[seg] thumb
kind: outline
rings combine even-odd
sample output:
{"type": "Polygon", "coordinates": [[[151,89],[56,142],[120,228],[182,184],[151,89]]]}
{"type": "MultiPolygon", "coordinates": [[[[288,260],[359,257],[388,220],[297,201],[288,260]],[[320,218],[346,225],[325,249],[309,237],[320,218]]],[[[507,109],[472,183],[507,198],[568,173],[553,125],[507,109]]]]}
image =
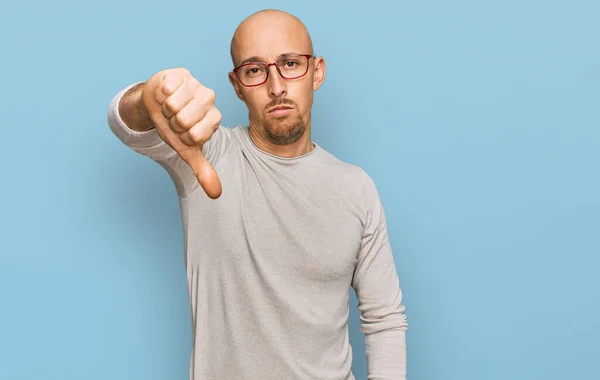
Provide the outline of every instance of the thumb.
{"type": "Polygon", "coordinates": [[[222,186],[217,173],[213,167],[198,148],[198,152],[188,159],[188,163],[192,169],[199,183],[209,197],[213,199],[219,198],[222,192],[222,186]]]}

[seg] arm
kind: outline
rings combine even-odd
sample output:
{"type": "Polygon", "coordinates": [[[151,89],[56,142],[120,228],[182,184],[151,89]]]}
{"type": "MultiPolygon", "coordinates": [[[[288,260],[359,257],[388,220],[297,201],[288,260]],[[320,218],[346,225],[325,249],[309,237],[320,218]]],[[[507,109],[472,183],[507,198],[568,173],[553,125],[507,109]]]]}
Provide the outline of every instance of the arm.
{"type": "Polygon", "coordinates": [[[158,162],[172,162],[171,159],[178,154],[162,140],[157,131],[153,128],[150,120],[145,118],[141,106],[135,98],[141,95],[141,88],[144,83],[138,82],[129,85],[118,92],[112,99],[108,108],[108,123],[111,130],[119,139],[122,143],[131,148],[135,151],[158,162]]]}
{"type": "MultiPolygon", "coordinates": [[[[198,188],[199,184],[191,168],[177,153],[174,149],[164,142],[152,124],[141,102],[141,92],[144,82],[136,82],[125,87],[115,94],[108,107],[107,118],[110,129],[119,139],[124,144],[138,153],[152,159],[165,168],[173,181],[180,197],[186,197],[198,188]]],[[[219,127],[202,149],[208,161],[215,164],[225,151],[229,141],[229,133],[225,128],[219,127]]]]}
{"type": "Polygon", "coordinates": [[[138,132],[143,132],[154,128],[150,117],[142,102],[142,91],[145,84],[144,82],[138,83],[128,87],[129,88],[123,95],[118,104],[118,112],[121,116],[125,124],[131,129],[138,132]]]}
{"type": "Polygon", "coordinates": [[[386,218],[380,198],[375,186],[371,179],[367,178],[367,185],[364,191],[366,206],[366,217],[360,252],[352,283],[356,292],[361,316],[361,331],[365,336],[369,380],[406,380],[406,344],[407,320],[405,314],[405,307],[402,302],[402,294],[388,236],[386,218]]]}

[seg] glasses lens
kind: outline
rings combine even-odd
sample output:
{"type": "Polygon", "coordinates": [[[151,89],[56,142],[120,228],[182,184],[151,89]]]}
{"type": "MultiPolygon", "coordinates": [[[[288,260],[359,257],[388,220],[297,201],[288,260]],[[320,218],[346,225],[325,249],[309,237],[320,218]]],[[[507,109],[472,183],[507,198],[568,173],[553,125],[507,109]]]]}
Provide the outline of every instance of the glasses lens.
{"type": "Polygon", "coordinates": [[[241,67],[238,71],[238,75],[242,83],[249,86],[259,84],[266,80],[267,74],[267,69],[266,65],[260,64],[249,64],[241,67]]]}
{"type": "Polygon", "coordinates": [[[299,77],[303,75],[307,72],[308,66],[308,58],[304,56],[291,56],[289,57],[285,57],[278,61],[277,65],[281,74],[284,78],[291,79],[299,77]]]}

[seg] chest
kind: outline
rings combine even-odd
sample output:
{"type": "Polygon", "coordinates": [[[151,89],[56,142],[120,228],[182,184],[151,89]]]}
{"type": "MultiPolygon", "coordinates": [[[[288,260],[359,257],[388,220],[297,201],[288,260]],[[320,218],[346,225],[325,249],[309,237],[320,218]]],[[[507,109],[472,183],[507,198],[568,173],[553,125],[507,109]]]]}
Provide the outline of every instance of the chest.
{"type": "Polygon", "coordinates": [[[222,168],[221,180],[224,194],[217,201],[204,199],[199,209],[205,211],[204,217],[198,219],[198,229],[211,240],[213,246],[205,251],[205,255],[219,255],[212,258],[222,265],[233,263],[275,273],[281,276],[325,283],[348,282],[352,276],[360,247],[362,228],[359,210],[343,190],[327,181],[326,177],[310,171],[275,171],[266,166],[257,168],[243,163],[222,168]]]}

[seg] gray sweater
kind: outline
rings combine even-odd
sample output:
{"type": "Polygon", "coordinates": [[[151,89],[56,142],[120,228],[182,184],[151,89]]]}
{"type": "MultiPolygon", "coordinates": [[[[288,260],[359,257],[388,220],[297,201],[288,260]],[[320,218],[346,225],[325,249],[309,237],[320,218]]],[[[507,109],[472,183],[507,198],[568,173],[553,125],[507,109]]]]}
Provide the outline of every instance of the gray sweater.
{"type": "Polygon", "coordinates": [[[255,146],[249,136],[247,127],[219,128],[203,149],[205,155],[215,168],[222,182],[222,196],[216,200],[210,199],[199,185],[189,166],[161,139],[155,130],[136,132],[126,127],[118,112],[118,103],[123,95],[134,83],[118,92],[109,105],[108,122],[113,133],[127,146],[165,167],[174,182],[179,198],[184,229],[185,259],[190,300],[193,343],[190,361],[190,380],[352,380],[352,351],[349,343],[348,326],[350,287],[355,289],[359,303],[361,330],[365,336],[369,380],[402,380],[406,378],[406,339],[407,321],[381,200],[372,179],[359,167],[340,161],[317,144],[312,152],[296,158],[281,158],[262,151],[255,146]]]}

